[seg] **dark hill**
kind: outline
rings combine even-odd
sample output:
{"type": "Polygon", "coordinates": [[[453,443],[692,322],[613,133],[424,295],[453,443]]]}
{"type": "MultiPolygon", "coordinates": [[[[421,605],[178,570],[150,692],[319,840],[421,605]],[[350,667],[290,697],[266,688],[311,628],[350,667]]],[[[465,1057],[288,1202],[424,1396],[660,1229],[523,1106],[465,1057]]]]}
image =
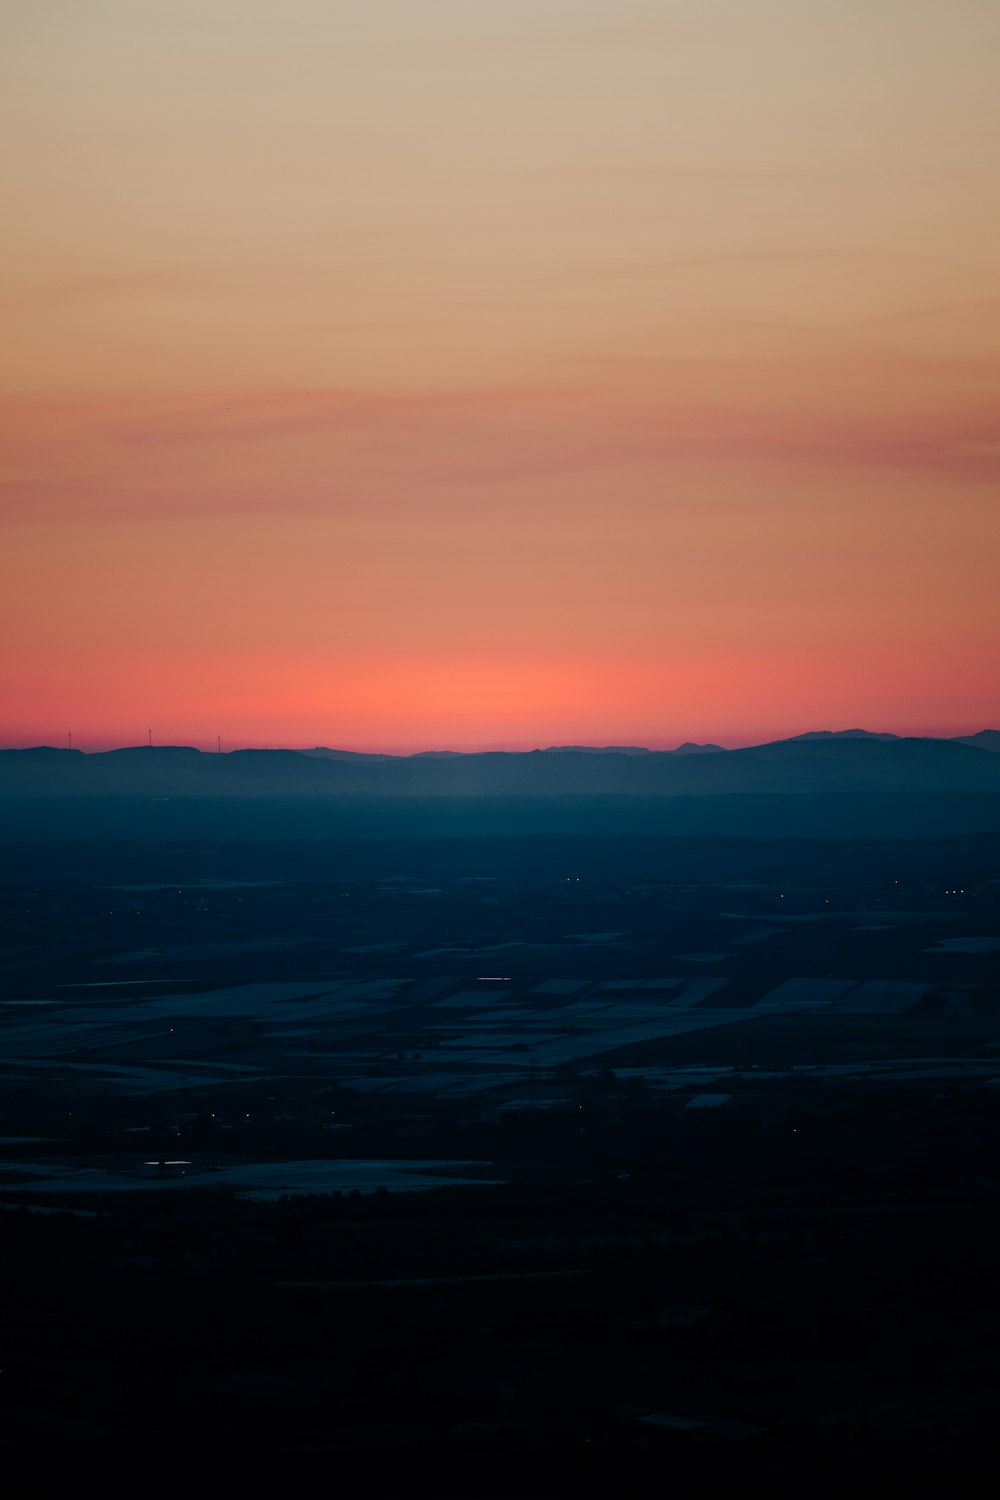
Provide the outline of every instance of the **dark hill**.
{"type": "Polygon", "coordinates": [[[318,746],[311,749],[303,749],[298,752],[311,757],[345,761],[375,762],[398,759],[399,757],[387,754],[374,752],[359,752],[318,746]]]}
{"type": "Polygon", "coordinates": [[[1000,731],[992,729],[985,729],[973,735],[955,737],[952,743],[964,744],[996,753],[1000,752],[1000,731]]]}
{"type": "Polygon", "coordinates": [[[853,728],[844,730],[832,731],[828,730],[810,731],[791,737],[793,742],[800,742],[835,739],[862,739],[888,741],[901,738],[895,734],[875,732],[859,728],[853,728]]]}

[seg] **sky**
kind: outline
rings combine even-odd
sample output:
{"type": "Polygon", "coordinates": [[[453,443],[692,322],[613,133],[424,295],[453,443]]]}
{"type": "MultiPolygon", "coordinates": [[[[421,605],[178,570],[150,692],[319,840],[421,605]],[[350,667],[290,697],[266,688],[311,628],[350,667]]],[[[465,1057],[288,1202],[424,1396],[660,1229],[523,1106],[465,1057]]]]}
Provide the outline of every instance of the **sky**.
{"type": "Polygon", "coordinates": [[[1000,722],[1000,5],[987,0],[359,0],[6,0],[0,18],[0,152],[4,189],[0,450],[0,743],[144,743],[316,745],[395,750],[708,740],[734,745],[820,727],[960,734],[1000,722]]]}

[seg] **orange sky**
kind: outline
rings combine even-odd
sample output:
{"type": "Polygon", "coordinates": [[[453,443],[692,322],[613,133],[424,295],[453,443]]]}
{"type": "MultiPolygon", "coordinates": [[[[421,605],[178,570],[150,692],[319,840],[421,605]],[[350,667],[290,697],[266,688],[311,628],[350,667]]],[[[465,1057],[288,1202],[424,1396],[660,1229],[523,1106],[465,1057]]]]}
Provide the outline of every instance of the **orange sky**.
{"type": "Polygon", "coordinates": [[[958,733],[1000,722],[1000,196],[1000,7],[988,0],[441,0],[9,0],[1,20],[4,179],[0,602],[0,742],[99,744],[167,740],[397,749],[707,739],[734,744],[819,726],[958,733]]]}

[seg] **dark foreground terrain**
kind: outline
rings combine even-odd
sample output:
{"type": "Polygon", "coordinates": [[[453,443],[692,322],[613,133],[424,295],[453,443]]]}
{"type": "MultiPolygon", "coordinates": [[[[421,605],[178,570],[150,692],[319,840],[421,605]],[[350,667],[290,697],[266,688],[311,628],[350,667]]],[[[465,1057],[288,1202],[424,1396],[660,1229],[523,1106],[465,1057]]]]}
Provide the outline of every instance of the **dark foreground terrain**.
{"type": "Polygon", "coordinates": [[[60,841],[4,845],[0,1223],[5,1259],[0,1434],[10,1464],[29,1458],[37,1483],[85,1474],[111,1490],[141,1482],[333,1484],[350,1493],[527,1496],[691,1494],[766,1485],[771,1494],[842,1494],[846,1486],[930,1495],[977,1494],[1000,1450],[1000,840],[992,836],[897,842],[555,836],[504,839],[259,842],[60,841]]]}

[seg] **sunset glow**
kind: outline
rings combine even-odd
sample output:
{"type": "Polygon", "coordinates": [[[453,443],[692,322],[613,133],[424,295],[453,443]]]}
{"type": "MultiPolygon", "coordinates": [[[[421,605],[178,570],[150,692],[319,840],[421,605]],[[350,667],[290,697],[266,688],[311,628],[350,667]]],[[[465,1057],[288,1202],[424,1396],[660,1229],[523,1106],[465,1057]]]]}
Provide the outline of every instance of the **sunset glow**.
{"type": "Polygon", "coordinates": [[[1000,719],[1000,197],[1000,7],[988,1],[659,0],[185,0],[137,6],[125,0],[16,0],[4,9],[3,151],[6,188],[0,584],[2,743],[135,743],[276,744],[395,750],[708,740],[733,745],[824,726],[964,734],[1000,719]]]}

